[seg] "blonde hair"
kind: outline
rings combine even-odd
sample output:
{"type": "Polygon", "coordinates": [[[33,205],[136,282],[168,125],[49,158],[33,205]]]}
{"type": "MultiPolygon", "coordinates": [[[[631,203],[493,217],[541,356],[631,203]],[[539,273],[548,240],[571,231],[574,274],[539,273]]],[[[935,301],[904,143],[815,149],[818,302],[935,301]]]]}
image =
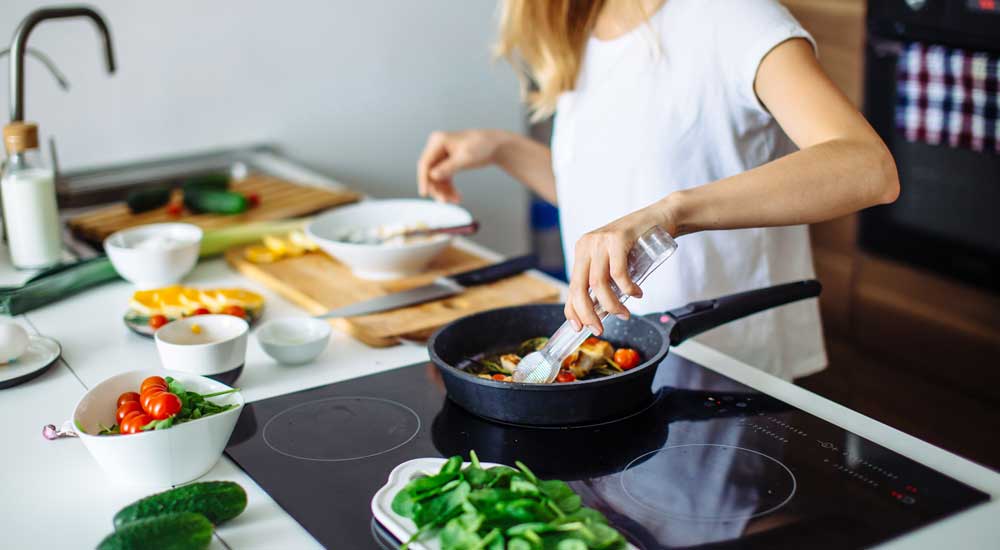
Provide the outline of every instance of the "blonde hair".
{"type": "Polygon", "coordinates": [[[532,111],[532,121],[542,119],[553,114],[559,95],[574,88],[580,68],[587,40],[592,31],[605,0],[504,0],[500,18],[499,38],[495,48],[496,54],[507,59],[514,67],[521,79],[523,96],[532,111]]]}

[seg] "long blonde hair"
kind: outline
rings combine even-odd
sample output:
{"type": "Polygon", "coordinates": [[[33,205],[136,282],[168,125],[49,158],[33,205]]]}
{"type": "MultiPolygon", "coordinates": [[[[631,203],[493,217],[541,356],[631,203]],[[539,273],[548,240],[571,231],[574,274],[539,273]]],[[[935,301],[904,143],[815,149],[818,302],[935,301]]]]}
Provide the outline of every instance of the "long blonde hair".
{"type": "Polygon", "coordinates": [[[523,95],[532,112],[532,121],[544,118],[554,113],[559,94],[574,89],[587,41],[606,0],[504,0],[501,13],[499,38],[495,50],[496,54],[505,58],[512,64],[521,78],[523,95]]]}

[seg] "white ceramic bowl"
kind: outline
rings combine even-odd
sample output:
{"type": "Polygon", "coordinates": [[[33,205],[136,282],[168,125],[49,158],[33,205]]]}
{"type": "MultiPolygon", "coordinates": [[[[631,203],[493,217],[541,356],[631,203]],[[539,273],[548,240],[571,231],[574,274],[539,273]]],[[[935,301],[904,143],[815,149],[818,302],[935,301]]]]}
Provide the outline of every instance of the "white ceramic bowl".
{"type": "Polygon", "coordinates": [[[382,225],[413,224],[422,223],[432,227],[440,227],[467,224],[473,221],[471,214],[459,206],[420,199],[393,199],[389,200],[371,200],[352,205],[339,207],[316,217],[306,228],[308,235],[323,251],[348,266],[357,277],[380,280],[398,278],[419,273],[439,254],[448,246],[452,239],[451,235],[438,235],[432,238],[397,244],[355,244],[336,240],[345,230],[374,228],[382,225]]]}
{"type": "Polygon", "coordinates": [[[211,314],[181,318],[166,324],[155,332],[154,337],[162,366],[166,369],[211,377],[225,383],[233,383],[239,375],[245,362],[249,325],[244,319],[231,315],[211,314]],[[198,333],[193,327],[198,325],[198,333]]]}
{"type": "Polygon", "coordinates": [[[289,318],[271,320],[261,325],[256,331],[257,340],[265,353],[280,363],[285,364],[302,364],[310,362],[324,351],[328,343],[331,332],[330,324],[322,320],[305,317],[293,317],[289,318]]]}
{"type": "Polygon", "coordinates": [[[209,399],[220,405],[233,403],[239,406],[224,412],[176,425],[164,430],[156,430],[128,435],[98,436],[99,425],[109,426],[115,423],[116,401],[121,393],[138,390],[143,379],[152,375],[172,376],[188,390],[204,394],[231,389],[222,383],[197,375],[149,369],[125,372],[107,379],[90,389],[78,402],[73,415],[73,423],[82,442],[111,480],[153,488],[164,488],[193,480],[207,473],[218,461],[236,424],[244,403],[243,397],[238,392],[209,399]]]}
{"type": "Polygon", "coordinates": [[[118,231],[107,237],[104,242],[104,249],[116,271],[124,278],[142,289],[158,288],[180,282],[193,268],[197,262],[203,231],[197,226],[185,223],[159,223],[138,226],[118,231]],[[151,239],[170,239],[162,248],[144,247],[140,244],[151,239]]]}

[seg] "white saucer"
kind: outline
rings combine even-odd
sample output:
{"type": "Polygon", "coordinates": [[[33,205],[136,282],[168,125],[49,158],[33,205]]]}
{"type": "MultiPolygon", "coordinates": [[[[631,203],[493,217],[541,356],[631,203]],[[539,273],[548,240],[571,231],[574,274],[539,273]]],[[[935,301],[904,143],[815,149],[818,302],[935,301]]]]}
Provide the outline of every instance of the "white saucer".
{"type": "Polygon", "coordinates": [[[0,390],[20,384],[40,375],[48,369],[61,356],[61,348],[58,342],[51,338],[43,336],[32,335],[27,348],[23,354],[14,361],[0,366],[0,390]]]}

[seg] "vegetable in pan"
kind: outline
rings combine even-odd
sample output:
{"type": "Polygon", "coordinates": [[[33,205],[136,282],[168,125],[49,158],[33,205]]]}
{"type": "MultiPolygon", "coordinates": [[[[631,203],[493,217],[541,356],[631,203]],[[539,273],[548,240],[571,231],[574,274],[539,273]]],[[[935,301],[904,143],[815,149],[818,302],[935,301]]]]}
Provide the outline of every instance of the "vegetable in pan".
{"type": "Polygon", "coordinates": [[[558,480],[540,480],[522,463],[516,461],[517,469],[504,466],[482,468],[474,451],[470,453],[470,464],[464,468],[461,456],[452,456],[437,474],[414,479],[396,494],[391,505],[393,511],[414,521],[418,530],[402,548],[417,540],[425,540],[435,533],[443,550],[483,549],[488,550],[540,549],[553,550],[618,550],[626,547],[624,536],[608,524],[607,519],[597,510],[582,506],[581,499],[566,482],[558,480]]]}
{"type": "MultiPolygon", "coordinates": [[[[641,363],[640,355],[636,350],[629,348],[615,348],[610,342],[594,337],[590,337],[564,361],[556,380],[557,383],[561,383],[599,378],[619,373],[635,367],[641,363]]],[[[465,370],[482,378],[512,382],[512,374],[523,357],[544,347],[548,340],[548,337],[536,337],[524,341],[513,351],[502,353],[484,354],[473,359],[465,370]]]]}

